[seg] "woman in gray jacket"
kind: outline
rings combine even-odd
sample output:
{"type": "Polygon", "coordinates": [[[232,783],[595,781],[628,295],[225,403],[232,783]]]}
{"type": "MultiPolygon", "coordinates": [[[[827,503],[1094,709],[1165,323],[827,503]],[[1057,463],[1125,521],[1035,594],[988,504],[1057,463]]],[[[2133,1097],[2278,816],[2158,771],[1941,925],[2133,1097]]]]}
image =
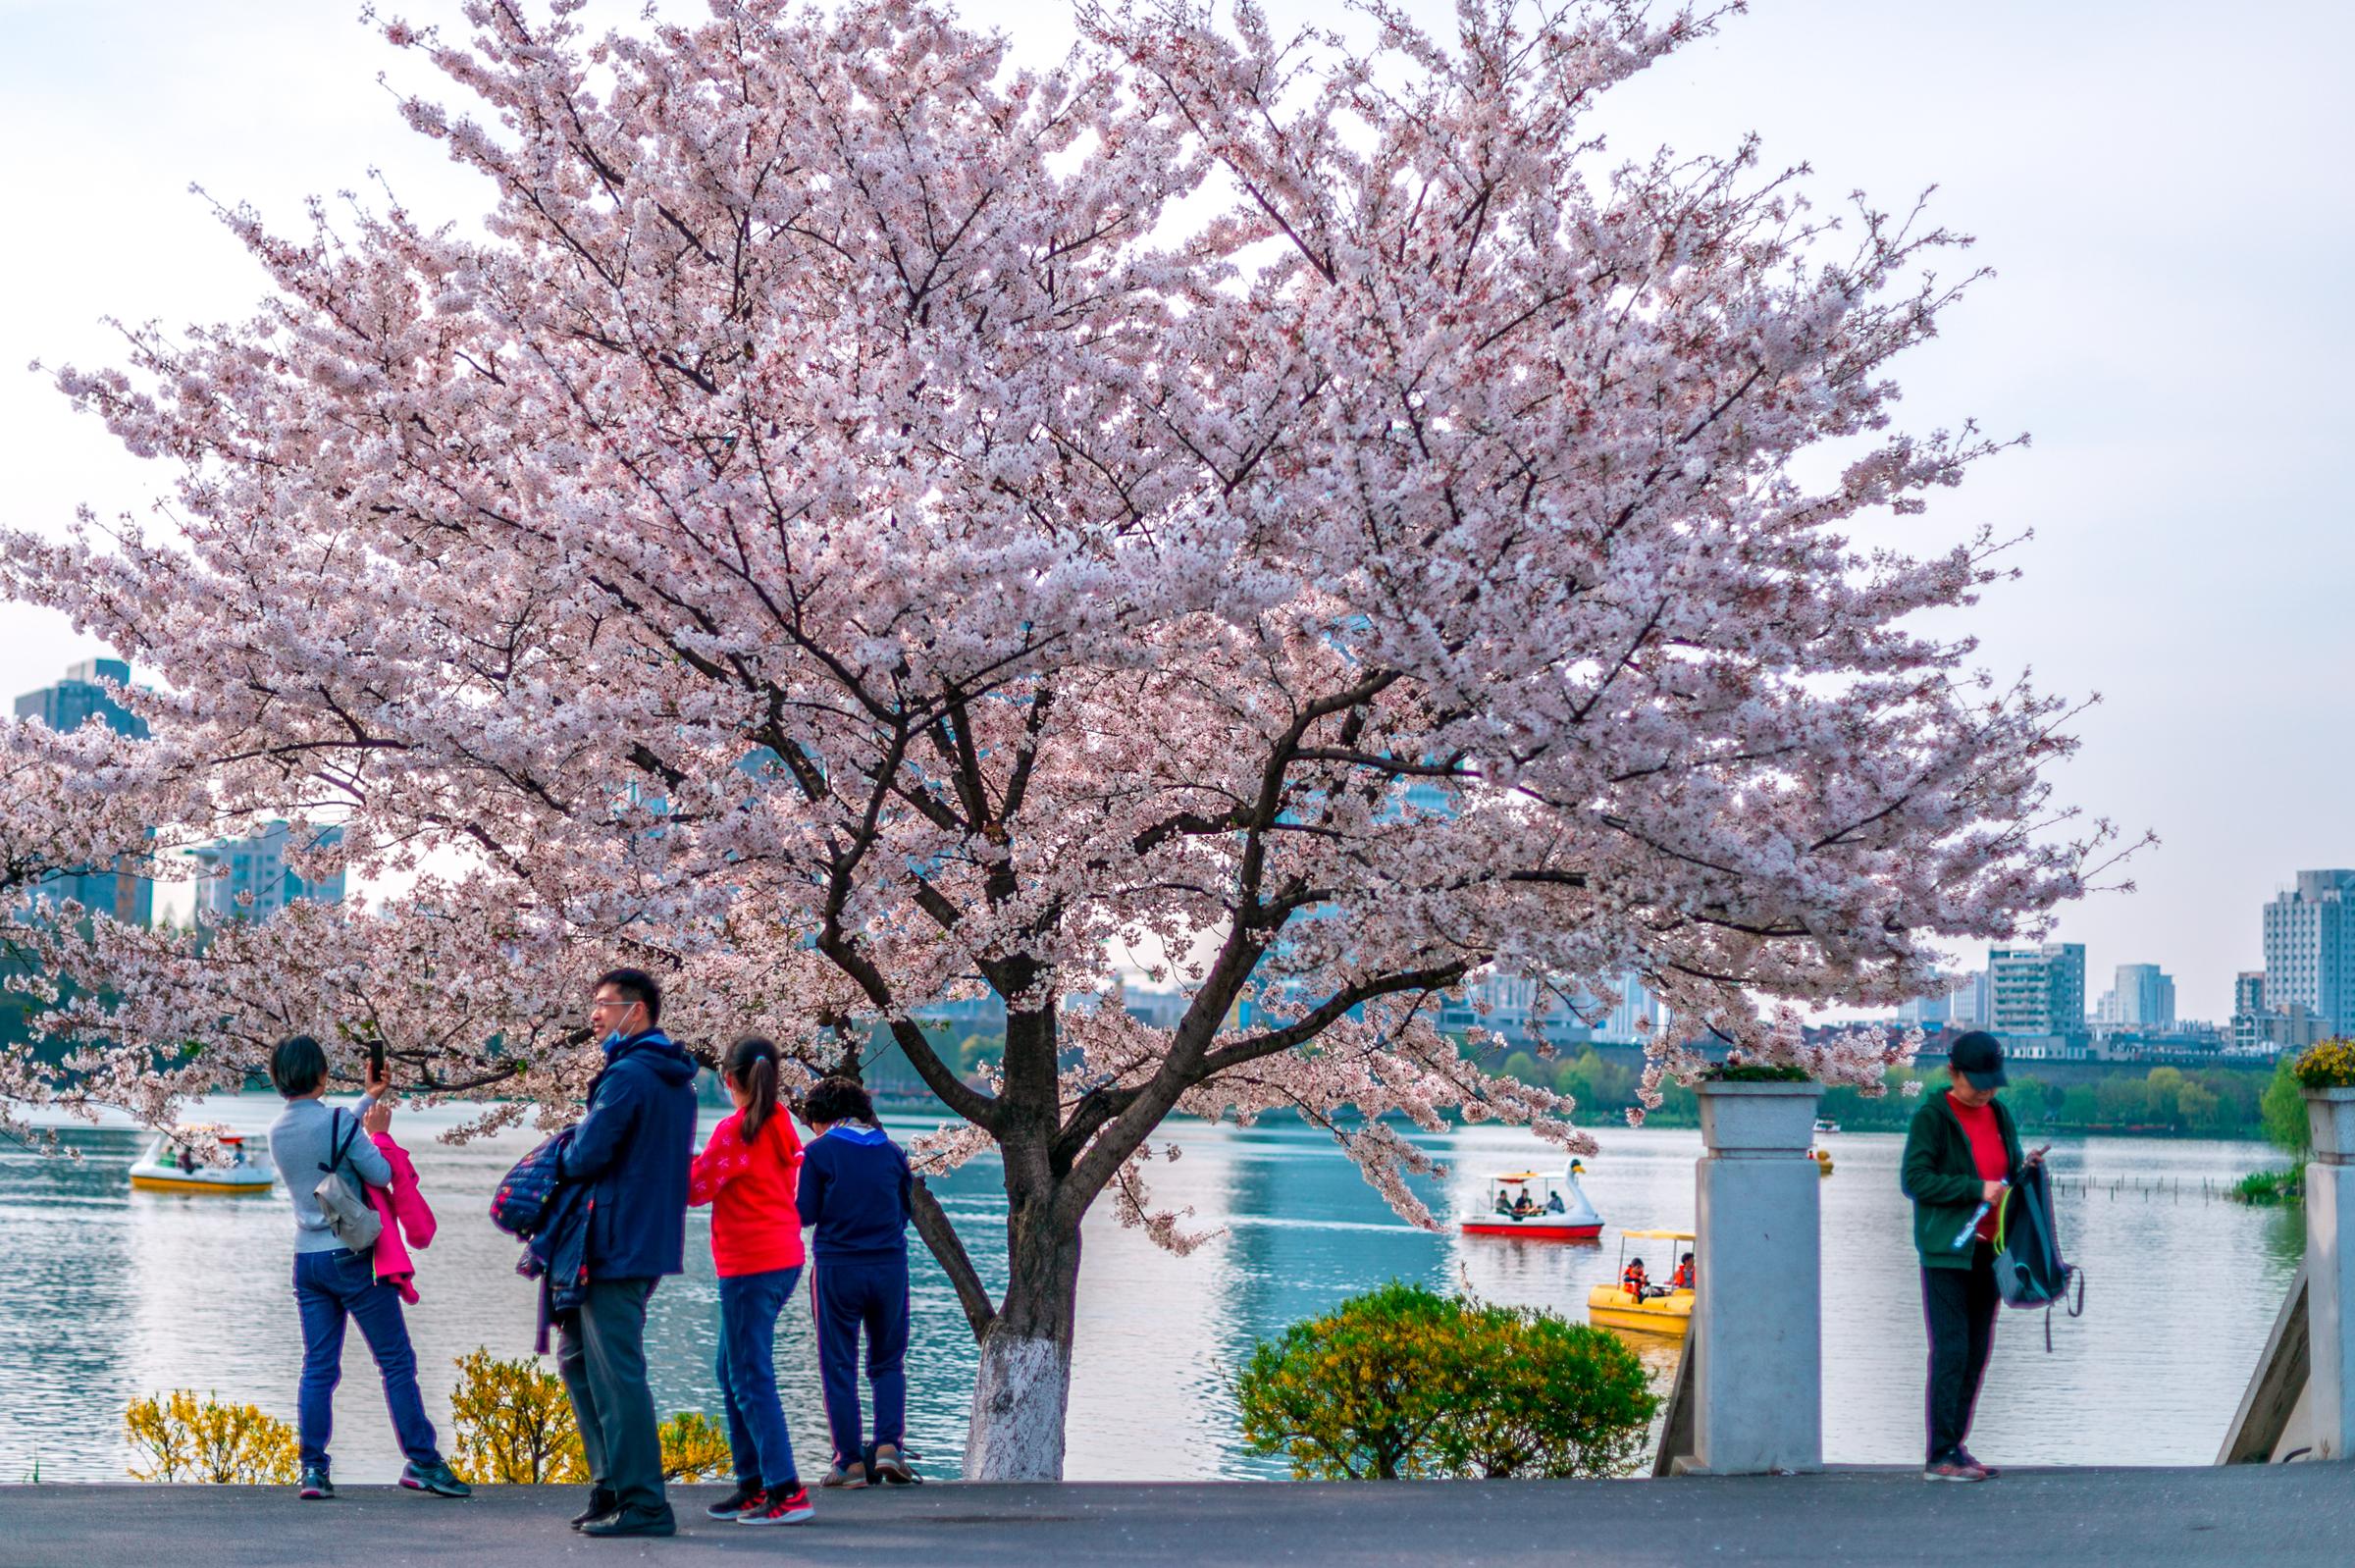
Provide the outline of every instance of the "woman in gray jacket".
{"type": "Polygon", "coordinates": [[[322,1047],[309,1035],[297,1035],[281,1042],[272,1053],[271,1078],[288,1105],[269,1132],[273,1160],[290,1197],[295,1217],[293,1284],[305,1345],[298,1394],[299,1496],[312,1501],[334,1498],[328,1444],[347,1319],[358,1324],[380,1372],[392,1417],[406,1460],[398,1485],[443,1496],[465,1497],[471,1490],[445,1464],[419,1391],[416,1364],[396,1287],[377,1281],[369,1254],[348,1249],[332,1233],[314,1191],[332,1165],[366,1186],[389,1187],[392,1171],[371,1136],[390,1127],[390,1084],[372,1070],[356,1112],[326,1106],[328,1064],[322,1047]]]}

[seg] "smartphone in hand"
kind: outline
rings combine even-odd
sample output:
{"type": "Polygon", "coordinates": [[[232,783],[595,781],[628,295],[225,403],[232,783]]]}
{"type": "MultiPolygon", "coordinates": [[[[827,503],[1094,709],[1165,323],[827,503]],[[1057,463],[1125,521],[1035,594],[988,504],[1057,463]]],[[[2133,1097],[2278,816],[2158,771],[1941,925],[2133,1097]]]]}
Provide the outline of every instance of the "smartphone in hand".
{"type": "Polygon", "coordinates": [[[385,1045],[380,1041],[370,1043],[368,1050],[368,1070],[369,1079],[372,1084],[387,1083],[387,1063],[385,1045]]]}

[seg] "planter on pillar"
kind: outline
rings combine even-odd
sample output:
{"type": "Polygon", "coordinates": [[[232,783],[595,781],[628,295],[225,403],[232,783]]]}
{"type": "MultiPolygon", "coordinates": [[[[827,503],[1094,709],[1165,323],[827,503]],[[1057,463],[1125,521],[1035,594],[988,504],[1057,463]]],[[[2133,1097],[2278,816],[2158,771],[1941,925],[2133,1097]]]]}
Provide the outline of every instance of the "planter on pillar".
{"type": "Polygon", "coordinates": [[[2314,1146],[2304,1176],[2307,1228],[2308,1319],[2310,1351],[2308,1396],[2312,1439],[2316,1458],[2342,1459],[2355,1455],[2355,1087],[2336,1086],[2303,1089],[2314,1146]]]}
{"type": "Polygon", "coordinates": [[[1705,1081],[1697,1086],[1706,1155],[1697,1165],[1698,1285],[1694,1333],[1694,1468],[1711,1474],[1802,1473],[1822,1469],[1819,1175],[1807,1153],[1821,1086],[1811,1081],[1705,1081]]]}

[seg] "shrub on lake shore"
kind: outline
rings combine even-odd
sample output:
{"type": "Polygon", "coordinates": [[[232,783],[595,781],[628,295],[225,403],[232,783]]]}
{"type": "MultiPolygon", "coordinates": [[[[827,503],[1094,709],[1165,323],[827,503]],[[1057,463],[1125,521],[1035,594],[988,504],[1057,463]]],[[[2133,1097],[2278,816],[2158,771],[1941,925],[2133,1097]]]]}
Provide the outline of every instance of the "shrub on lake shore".
{"type": "Polygon", "coordinates": [[[587,1482],[587,1466],[573,1410],[560,1379],[529,1359],[497,1360],[484,1347],[456,1359],[460,1380],[451,1399],[454,1445],[448,1463],[467,1482],[529,1485],[587,1482]]]}
{"type": "MultiPolygon", "coordinates": [[[[529,1358],[499,1360],[482,1347],[456,1360],[461,1379],[452,1395],[453,1451],[448,1459],[453,1469],[468,1483],[530,1484],[586,1483],[590,1478],[575,1415],[561,1379],[529,1358]]],[[[703,1412],[677,1412],[658,1430],[665,1482],[698,1482],[733,1476],[734,1469],[726,1433],[703,1412]]]]}
{"type": "Polygon", "coordinates": [[[1408,1477],[1602,1476],[1624,1473],[1639,1458],[1656,1402],[1637,1356],[1612,1334],[1544,1312],[1468,1302],[1396,1281],[1261,1342],[1238,1379],[1236,1392],[1246,1443],[1258,1454],[1288,1454],[1295,1479],[1398,1479],[1408,1477]]]}
{"type": "Polygon", "coordinates": [[[298,1448],[289,1425],[250,1404],[224,1404],[214,1392],[200,1398],[191,1390],[176,1390],[133,1401],[124,1416],[131,1443],[144,1464],[128,1467],[132,1478],[150,1482],[247,1485],[291,1485],[297,1478],[298,1448]]]}

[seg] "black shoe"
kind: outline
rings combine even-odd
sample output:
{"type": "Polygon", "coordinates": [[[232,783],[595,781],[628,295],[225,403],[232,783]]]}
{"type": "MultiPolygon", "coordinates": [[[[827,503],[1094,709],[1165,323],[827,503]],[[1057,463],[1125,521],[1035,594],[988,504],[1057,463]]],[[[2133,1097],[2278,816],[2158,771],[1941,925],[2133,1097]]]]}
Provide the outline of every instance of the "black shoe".
{"type": "Polygon", "coordinates": [[[466,1498],[472,1495],[471,1488],[451,1471],[446,1462],[439,1461],[430,1466],[422,1466],[412,1463],[405,1465],[399,1480],[400,1487],[449,1498],[466,1498]]]}
{"type": "Polygon", "coordinates": [[[670,1537],[676,1534],[675,1516],[667,1509],[658,1514],[641,1512],[619,1511],[581,1526],[581,1533],[588,1537],[602,1538],[670,1537]]]}
{"type": "Polygon", "coordinates": [[[618,1497],[610,1489],[596,1486],[591,1492],[589,1501],[584,1511],[572,1518],[569,1525],[575,1530],[581,1530],[591,1523],[604,1518],[614,1513],[618,1507],[618,1497]]]}
{"type": "Polygon", "coordinates": [[[302,1500],[335,1500],[335,1490],[327,1471],[318,1467],[302,1471],[299,1479],[298,1495],[302,1500]]]}
{"type": "Polygon", "coordinates": [[[739,1480],[729,1495],[706,1506],[704,1510],[706,1517],[716,1520],[732,1520],[762,1499],[763,1490],[759,1482],[739,1480]]]}

